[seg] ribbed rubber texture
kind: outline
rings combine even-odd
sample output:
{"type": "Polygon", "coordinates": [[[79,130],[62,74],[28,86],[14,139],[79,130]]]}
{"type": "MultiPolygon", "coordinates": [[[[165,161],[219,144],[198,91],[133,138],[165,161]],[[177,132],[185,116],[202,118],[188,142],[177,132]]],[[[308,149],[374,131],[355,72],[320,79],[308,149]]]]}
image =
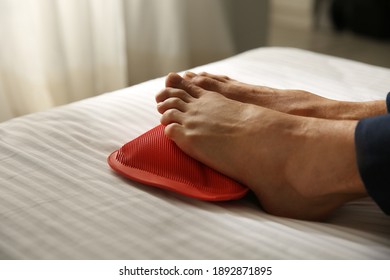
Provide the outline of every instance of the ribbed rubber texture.
{"type": "Polygon", "coordinates": [[[149,185],[169,190],[188,196],[203,200],[218,201],[239,199],[247,193],[248,189],[235,181],[212,169],[187,155],[178,148],[175,143],[166,137],[164,133],[164,127],[159,125],[125,145],[120,149],[111,154],[108,159],[109,165],[117,172],[133,180],[149,185]]]}

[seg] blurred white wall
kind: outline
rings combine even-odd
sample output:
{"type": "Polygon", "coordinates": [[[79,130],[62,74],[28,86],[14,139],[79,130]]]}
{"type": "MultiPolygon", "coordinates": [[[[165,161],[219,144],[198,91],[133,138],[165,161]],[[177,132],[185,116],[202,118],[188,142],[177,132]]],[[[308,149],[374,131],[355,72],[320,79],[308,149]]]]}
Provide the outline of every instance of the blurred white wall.
{"type": "Polygon", "coordinates": [[[229,28],[232,32],[235,50],[236,53],[266,45],[268,34],[269,15],[270,1],[268,0],[224,0],[227,10],[229,28]]]}
{"type": "Polygon", "coordinates": [[[225,58],[248,49],[263,46],[266,42],[268,0],[92,0],[0,0],[0,121],[21,115],[45,109],[127,86],[166,74],[172,71],[180,71],[198,65],[225,58]]]}
{"type": "Polygon", "coordinates": [[[313,12],[315,0],[296,0],[292,1],[286,0],[270,0],[270,12],[269,16],[270,20],[269,23],[268,44],[274,46],[289,46],[301,48],[305,48],[308,46],[314,21],[313,12]]]}

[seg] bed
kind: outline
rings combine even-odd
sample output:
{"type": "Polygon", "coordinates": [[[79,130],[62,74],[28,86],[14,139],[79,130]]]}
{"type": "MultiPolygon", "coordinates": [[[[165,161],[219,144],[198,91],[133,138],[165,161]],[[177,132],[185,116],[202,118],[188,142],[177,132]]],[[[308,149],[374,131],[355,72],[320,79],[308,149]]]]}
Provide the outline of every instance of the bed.
{"type": "MultiPolygon", "coordinates": [[[[277,217],[265,213],[251,195],[232,202],[205,202],[131,181],[113,172],[107,164],[107,156],[127,142],[159,124],[159,115],[156,111],[154,96],[164,85],[164,77],[50,110],[16,118],[0,124],[0,259],[7,259],[381,259],[390,259],[390,219],[368,198],[350,203],[339,209],[325,222],[310,222],[277,217]]],[[[255,49],[224,60],[191,69],[195,72],[203,71],[226,75],[245,82],[283,88],[301,88],[333,99],[358,101],[384,99],[390,88],[390,70],[361,63],[296,49],[272,47],[255,49]]]]}

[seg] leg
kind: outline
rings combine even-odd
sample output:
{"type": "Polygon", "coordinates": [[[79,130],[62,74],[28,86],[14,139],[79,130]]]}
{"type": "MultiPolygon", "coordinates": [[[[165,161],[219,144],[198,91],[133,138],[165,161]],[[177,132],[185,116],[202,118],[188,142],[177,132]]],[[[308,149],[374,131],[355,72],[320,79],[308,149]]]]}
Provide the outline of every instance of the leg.
{"type": "Polygon", "coordinates": [[[272,214],[294,218],[307,219],[321,219],[327,216],[335,209],[349,201],[366,195],[365,191],[357,170],[354,147],[354,137],[355,121],[333,121],[293,116],[250,104],[235,101],[210,91],[205,90],[183,79],[174,73],[167,77],[167,87],[156,96],[158,111],[162,114],[161,123],[166,126],[166,134],[186,153],[200,161],[248,186],[257,196],[265,210],[272,214]]]}
{"type": "Polygon", "coordinates": [[[384,101],[357,102],[349,102],[332,100],[301,90],[283,90],[242,83],[225,76],[214,75],[204,72],[197,75],[188,71],[184,78],[205,89],[217,92],[231,99],[242,102],[249,103],[265,107],[282,112],[296,115],[330,119],[343,119],[358,120],[363,118],[387,113],[386,112],[386,105],[384,101]]]}

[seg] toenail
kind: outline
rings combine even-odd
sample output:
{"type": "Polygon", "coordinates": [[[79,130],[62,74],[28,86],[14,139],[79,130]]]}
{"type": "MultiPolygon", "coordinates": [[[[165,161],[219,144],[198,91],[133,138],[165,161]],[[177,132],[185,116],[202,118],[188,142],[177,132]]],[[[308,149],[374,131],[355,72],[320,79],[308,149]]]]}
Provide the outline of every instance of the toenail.
{"type": "Polygon", "coordinates": [[[185,71],[185,76],[190,77],[188,78],[192,78],[196,76],[196,74],[192,72],[188,71],[186,73],[185,71]]]}

